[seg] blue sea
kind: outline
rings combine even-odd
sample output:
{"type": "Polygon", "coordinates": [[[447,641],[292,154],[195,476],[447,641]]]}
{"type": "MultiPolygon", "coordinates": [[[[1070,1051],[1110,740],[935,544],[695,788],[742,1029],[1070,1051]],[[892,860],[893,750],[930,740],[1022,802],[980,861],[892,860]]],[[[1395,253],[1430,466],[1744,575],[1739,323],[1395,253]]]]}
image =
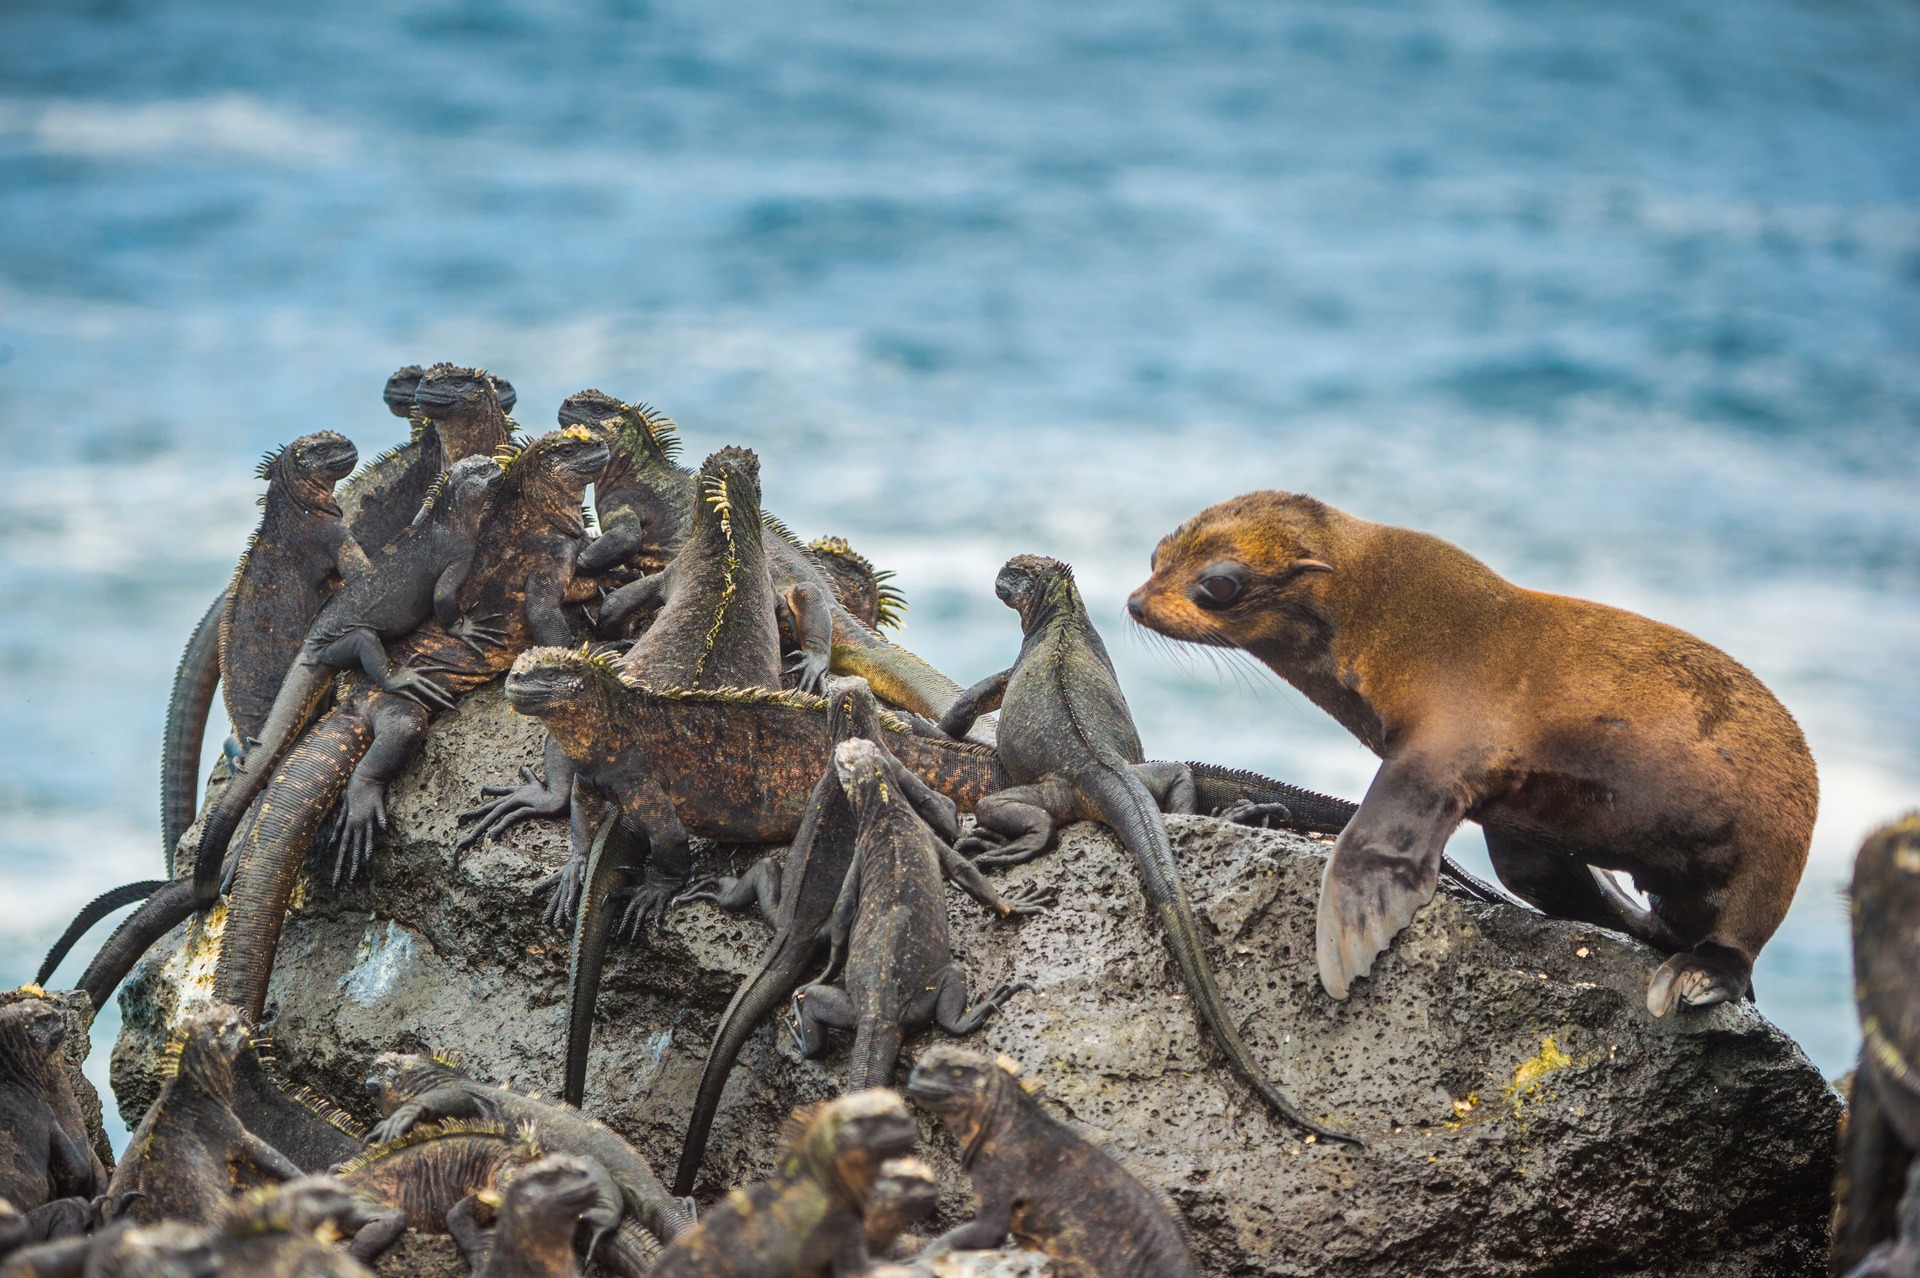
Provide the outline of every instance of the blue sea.
{"type": "MultiPolygon", "coordinates": [[[[1521,584],[1602,599],[1691,629],[1751,665],[1801,719],[1821,767],[1824,797],[1813,858],[1792,915],[1759,964],[1759,1004],[1833,1076],[1856,1047],[1842,884],[1861,835],[1920,799],[1920,10],[1902,2],[1376,3],[1050,4],[319,2],[290,6],[215,0],[8,0],[0,20],[0,982],[24,980],[72,910],[102,888],[158,871],[157,744],[177,649],[230,570],[255,517],[257,454],[322,426],[346,431],[369,455],[400,437],[378,394],[393,367],[448,358],[509,376],[530,427],[585,385],[656,404],[680,419],[694,455],[739,442],[763,455],[769,506],[804,534],[840,533],[897,576],[912,604],[904,640],[965,684],[1008,663],[1018,631],[990,584],[1008,554],[1040,551],[1072,560],[1110,643],[1151,754],[1232,762],[1357,797],[1375,761],[1319,712],[1256,665],[1146,641],[1120,612],[1158,537],[1200,506],[1253,487],[1286,487],[1457,541],[1521,584]]],[[[115,1014],[95,1034],[100,1076],[115,1014]]]]}

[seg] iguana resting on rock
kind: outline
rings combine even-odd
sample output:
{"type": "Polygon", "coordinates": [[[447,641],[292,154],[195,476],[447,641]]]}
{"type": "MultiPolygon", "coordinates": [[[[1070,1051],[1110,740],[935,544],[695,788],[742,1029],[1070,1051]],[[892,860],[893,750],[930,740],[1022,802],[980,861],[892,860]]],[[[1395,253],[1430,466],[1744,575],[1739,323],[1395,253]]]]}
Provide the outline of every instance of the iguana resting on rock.
{"type": "Polygon", "coordinates": [[[595,485],[595,513],[600,532],[581,554],[578,570],[581,574],[598,577],[623,571],[638,575],[661,571],[684,538],[685,504],[663,500],[657,489],[656,467],[671,467],[679,446],[673,421],[645,404],[628,405],[598,390],[582,390],[564,400],[557,414],[560,426],[582,425],[605,430],[612,455],[605,473],[595,485]]]}
{"type": "Polygon", "coordinates": [[[612,1129],[572,1107],[478,1081],[454,1063],[436,1057],[385,1052],[376,1057],[365,1086],[386,1119],[372,1133],[377,1141],[398,1139],[419,1124],[458,1119],[536,1126],[542,1146],[549,1152],[589,1156],[606,1169],[619,1191],[619,1208],[667,1243],[692,1226],[692,1217],[681,1201],[669,1196],[642,1155],[612,1129]]]}
{"type": "Polygon", "coordinates": [[[975,809],[980,831],[961,844],[979,849],[982,863],[1013,864],[1033,858],[1052,845],[1058,822],[1092,818],[1113,827],[1140,869],[1143,890],[1161,924],[1196,1011],[1233,1070],[1280,1117],[1326,1138],[1353,1140],[1307,1118],[1260,1073],[1222,1003],[1166,832],[1162,809],[1191,813],[1197,806],[1194,777],[1187,765],[1145,762],[1142,745],[1107,652],[1089,619],[1068,565],[1049,558],[1021,554],[1008,561],[996,579],[996,595],[1022,617],[1023,641],[1016,665],[973,686],[942,718],[940,728],[954,737],[964,733],[976,714],[998,708],[1003,716],[999,752],[1012,787],[982,799],[975,809]]]}
{"type": "Polygon", "coordinates": [[[884,1163],[910,1153],[920,1137],[918,1128],[897,1093],[875,1088],[794,1112],[782,1132],[787,1147],[771,1180],[736,1189],[704,1216],[700,1224],[664,1252],[652,1272],[654,1278],[784,1278],[831,1274],[837,1278],[864,1273],[869,1263],[863,1219],[866,1202],[884,1163]]]}
{"type": "MultiPolygon", "coordinates": [[[[384,791],[408,763],[428,727],[426,709],[350,676],[344,697],[292,751],[263,794],[257,815],[237,849],[238,861],[215,979],[216,996],[259,1016],[293,882],[325,814],[345,795],[336,854],[347,857],[346,876],[357,878],[369,862],[376,832],[386,824],[384,791]]],[[[578,427],[544,435],[502,463],[506,474],[490,495],[477,538],[474,564],[456,600],[462,616],[485,618],[499,630],[498,641],[478,649],[432,622],[392,647],[389,659],[430,673],[450,695],[459,695],[498,675],[520,651],[535,643],[565,642],[569,636],[562,603],[584,533],[579,514],[583,490],[607,464],[606,444],[578,427]]]]}
{"type": "Polygon", "coordinates": [[[935,1214],[939,1201],[939,1185],[933,1169],[919,1157],[893,1158],[882,1165],[867,1199],[864,1222],[869,1254],[878,1260],[894,1256],[908,1230],[935,1214]]]}
{"type": "Polygon", "coordinates": [[[502,1193],[492,1234],[490,1254],[473,1266],[473,1278],[576,1278],[580,1275],[573,1244],[577,1226],[598,1202],[599,1179],[586,1159],[563,1154],[544,1157],[513,1176],[502,1193]]]}
{"type": "Polygon", "coordinates": [[[203,1226],[219,1218],[234,1197],[263,1185],[297,1178],[303,1173],[286,1156],[246,1129],[232,1109],[234,1059],[247,1041],[248,1031],[237,1009],[216,1003],[191,1014],[180,1028],[174,1072],[135,1130],[108,1188],[110,1197],[138,1193],[127,1213],[141,1224],[170,1219],[203,1226]]]}
{"type": "MultiPolygon", "coordinates": [[[[710,879],[679,898],[685,903],[703,899],[734,912],[756,907],[775,930],[756,971],[741,983],[720,1020],[706,1058],[675,1181],[675,1193],[691,1194],[722,1092],[743,1047],[758,1027],[788,1002],[818,964],[839,895],[852,861],[859,827],[831,759],[812,789],[784,862],[762,857],[743,877],[710,879]]],[[[829,682],[826,723],[830,745],[861,737],[887,747],[879,708],[865,680],[839,677],[829,682]]],[[[957,839],[960,827],[953,800],[931,789],[910,771],[901,768],[899,788],[923,819],[945,840],[957,839]]]]}
{"type": "Polygon", "coordinates": [[[1855,990],[1864,1041],[1852,1079],[1835,1190],[1832,1274],[1841,1276],[1860,1263],[1875,1246],[1898,1233],[1897,1205],[1911,1170],[1920,1170],[1920,941],[1920,812],[1870,834],[1857,855],[1848,901],[1853,927],[1855,990]]]}
{"type": "Polygon", "coordinates": [[[223,1274],[260,1278],[373,1278],[370,1270],[333,1243],[353,1235],[370,1223],[364,1202],[335,1177],[315,1175],[251,1192],[231,1205],[210,1240],[223,1274]]]}
{"type": "Polygon", "coordinates": [[[314,618],[266,716],[204,826],[194,862],[197,891],[204,902],[218,893],[221,869],[230,840],[244,815],[295,741],[316,716],[339,671],[357,668],[376,686],[438,710],[451,707],[451,698],[430,676],[407,666],[389,666],[385,643],[404,638],[432,618],[448,633],[477,649],[498,637],[487,621],[461,615],[457,600],[472,564],[479,523],[502,472],[491,457],[467,457],[455,463],[424,501],[414,522],[386,545],[366,554],[350,541],[340,559],[344,584],[314,618]]]}
{"type": "MultiPolygon", "coordinates": [[[[383,398],[396,417],[418,413],[412,441],[381,454],[339,489],[335,497],[347,531],[361,548],[371,550],[387,544],[414,517],[436,477],[461,456],[490,455],[509,440],[514,391],[504,378],[441,363],[424,373],[417,365],[398,370],[387,382],[383,398]],[[429,439],[423,427],[429,418],[436,428],[429,439]]],[[[164,850],[170,873],[179,839],[195,819],[200,748],[216,689],[223,677],[220,648],[227,594],[217,596],[191,636],[174,679],[162,748],[162,809],[164,850]]],[[[260,712],[263,716],[310,620],[318,611],[318,604],[285,633],[283,650],[271,672],[258,679],[260,712]]]]}
{"type": "Polygon", "coordinates": [[[913,1069],[906,1091],[911,1100],[941,1117],[959,1144],[961,1165],[971,1175],[976,1203],[975,1218],[936,1239],[924,1254],[999,1247],[1010,1234],[1018,1245],[1046,1253],[1056,1278],[1199,1278],[1201,1272],[1191,1257],[1183,1225],[1171,1204],[1131,1175],[1110,1156],[1046,1113],[1006,1067],[974,1053],[941,1044],[928,1050],[913,1069]]]}
{"type": "MultiPolygon", "coordinates": [[[[803,685],[819,687],[827,671],[865,677],[883,699],[928,717],[937,717],[960,691],[959,686],[907,650],[887,642],[845,607],[835,593],[835,577],[777,521],[768,515],[765,546],[772,589],[784,605],[783,622],[792,630],[792,647],[800,651],[803,685]]],[[[679,446],[670,420],[632,408],[622,419],[621,436],[634,442],[624,450],[633,473],[624,483],[645,496],[648,528],[659,526],[658,543],[665,554],[678,553],[699,494],[699,477],[673,460],[679,446]]],[[[548,748],[544,781],[524,773],[522,786],[488,787],[489,801],[465,815],[480,818],[467,837],[468,843],[499,835],[520,822],[537,817],[565,818],[570,804],[571,776],[560,750],[548,748]]],[[[625,611],[637,610],[654,597],[645,579],[608,598],[601,624],[613,626],[625,611]]],[[[982,723],[982,740],[992,740],[982,723]]]]}
{"type": "Polygon", "coordinates": [[[833,949],[825,975],[796,994],[797,1042],[804,1056],[824,1051],[827,1027],[855,1030],[847,1087],[852,1090],[890,1085],[904,1034],[931,1023],[956,1037],[973,1033],[1014,993],[1031,987],[1023,983],[1005,984],[971,1005],[967,972],[952,958],[944,880],[950,876],[983,905],[1003,916],[1036,912],[1052,893],[1041,889],[1002,899],[976,868],[935,835],[905,798],[906,770],[877,743],[857,737],[836,746],[833,764],[858,826],[854,859],[846,873],[829,929],[833,949]],[[842,986],[825,984],[845,963],[842,986]]]}
{"type": "Polygon", "coordinates": [[[92,1148],[80,1107],[59,1056],[68,1031],[65,1019],[55,1003],[38,997],[25,997],[0,1007],[0,1198],[29,1218],[32,1237],[47,1238],[64,1228],[53,1217],[85,1219],[87,1202],[107,1188],[108,1173],[92,1148]]]}
{"type": "Polygon", "coordinates": [[[304,1172],[317,1173],[363,1150],[368,1136],[362,1125],[343,1109],[304,1086],[294,1085],[280,1073],[272,1040],[265,1035],[253,1034],[235,1056],[232,1108],[248,1131],[266,1141],[304,1172]]]}

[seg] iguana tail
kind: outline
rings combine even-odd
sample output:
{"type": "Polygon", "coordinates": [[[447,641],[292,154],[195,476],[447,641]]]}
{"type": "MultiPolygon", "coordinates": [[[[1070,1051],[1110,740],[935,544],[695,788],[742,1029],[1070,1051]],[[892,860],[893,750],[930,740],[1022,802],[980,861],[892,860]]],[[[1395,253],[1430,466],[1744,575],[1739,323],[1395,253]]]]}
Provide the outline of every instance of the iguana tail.
{"type": "Polygon", "coordinates": [[[576,1107],[581,1106],[595,1008],[606,954],[611,940],[615,914],[614,899],[620,890],[634,883],[651,847],[648,836],[615,813],[609,813],[597,832],[589,856],[584,887],[577,913],[569,967],[569,1018],[562,1100],[576,1107]]]}
{"type": "Polygon", "coordinates": [[[52,975],[75,943],[100,920],[117,909],[144,899],[166,884],[167,880],[138,881],[109,890],[85,905],[50,949],[34,978],[34,985],[47,986],[52,975]]]}
{"type": "Polygon", "coordinates": [[[739,986],[720,1022],[704,1066],[673,1187],[674,1194],[685,1195],[692,1193],[723,1089],[748,1039],[767,1019],[779,1011],[801,985],[817,946],[813,940],[784,933],[778,935],[758,970],[739,986]]]}
{"type": "MultiPolygon", "coordinates": [[[[1340,798],[1324,795],[1252,772],[1190,761],[1199,811],[1210,814],[1241,800],[1262,804],[1276,803],[1286,807],[1291,818],[1283,823],[1296,830],[1327,834],[1339,834],[1357,810],[1357,805],[1340,798]]],[[[1487,903],[1517,904],[1512,897],[1475,876],[1443,854],[1441,873],[1451,884],[1472,897],[1487,903]]]]}
{"type": "Polygon", "coordinates": [[[188,879],[169,880],[151,893],[141,907],[117,927],[92,960],[76,985],[90,996],[96,1010],[104,1006],[106,1001],[150,947],[200,908],[188,879]]]}
{"type": "Polygon", "coordinates": [[[1330,1130],[1307,1117],[1258,1071],[1224,1004],[1204,951],[1201,936],[1179,875],[1161,813],[1145,787],[1122,765],[1111,765],[1077,779],[1084,798],[1121,839],[1138,864],[1146,896],[1162,926],[1191,1001],[1233,1071],[1281,1118],[1320,1137],[1360,1144],[1358,1139],[1330,1130]]]}
{"type": "Polygon", "coordinates": [[[223,859],[244,815],[267,784],[290,747],[313,718],[332,685],[335,670],[302,654],[287,671],[257,743],[251,743],[205,823],[194,860],[194,885],[199,898],[209,903],[218,895],[223,859]]]}
{"type": "Polygon", "coordinates": [[[295,880],[320,824],[338,800],[352,772],[372,742],[373,728],[365,716],[339,707],[309,733],[275,773],[248,836],[241,844],[215,976],[215,998],[237,1006],[254,1023],[261,1017],[278,942],[295,880]]]}
{"type": "Polygon", "coordinates": [[[224,589],[215,599],[194,630],[178,664],[171,691],[161,753],[161,806],[165,863],[170,877],[177,873],[175,861],[177,844],[198,813],[197,793],[200,753],[220,674],[218,638],[227,597],[224,589]]]}
{"type": "Polygon", "coordinates": [[[901,1027],[893,1015],[883,1015],[877,1018],[862,1016],[850,1054],[848,1092],[891,1085],[903,1039],[901,1027]]]}

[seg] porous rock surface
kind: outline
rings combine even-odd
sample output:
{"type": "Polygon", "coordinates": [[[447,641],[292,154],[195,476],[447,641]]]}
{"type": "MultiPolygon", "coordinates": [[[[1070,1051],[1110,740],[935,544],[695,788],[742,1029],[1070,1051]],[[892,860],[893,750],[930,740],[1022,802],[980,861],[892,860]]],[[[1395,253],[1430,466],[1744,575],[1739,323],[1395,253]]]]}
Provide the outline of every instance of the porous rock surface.
{"type": "MultiPolygon", "coordinates": [[[[981,991],[1008,980],[1031,982],[971,1043],[1020,1061],[1052,1109],[1170,1194],[1186,1218],[1201,1264],[1212,1275],[1589,1274],[1772,1275],[1822,1272],[1839,1099],[1795,1044],[1746,1004],[1652,1021],[1643,994],[1656,954],[1616,934],[1441,894],[1343,1004],[1324,996],[1312,967],[1314,910],[1326,844],[1194,816],[1168,823],[1226,997],[1258,1062],[1309,1113],[1368,1142],[1364,1150],[1308,1140],[1273,1118],[1226,1072],[1198,1029],[1126,853],[1102,827],[1069,826],[1055,852],[1003,877],[1054,883],[1058,906],[1034,919],[992,921],[957,891],[949,895],[955,952],[981,991]]],[[[288,1072],[365,1113],[358,1080],[379,1050],[452,1051],[484,1077],[525,1089],[557,1090],[563,1055],[567,940],[541,926],[530,888],[566,856],[559,823],[532,823],[450,865],[456,813],[540,754],[539,726],[508,711],[495,686],[476,692],[437,723],[421,757],[391,797],[392,826],[372,886],[329,900],[308,886],[283,939],[268,1008],[288,1072]]],[[[679,909],[647,946],[621,949],[609,966],[586,1095],[587,1109],[630,1137],[668,1180],[715,1021],[768,938],[761,923],[699,904],[679,909]]],[[[778,1120],[795,1106],[836,1095],[849,1041],[816,1062],[800,1060],[778,1024],[751,1042],[725,1094],[697,1195],[703,1203],[772,1169],[778,1120]]],[[[191,923],[150,957],[123,997],[125,1031],[113,1061],[123,1114],[152,1094],[157,1047],[182,1002],[206,995],[214,923],[191,923]]],[[[946,1185],[938,1229],[964,1219],[969,1205],[952,1140],[929,1119],[927,1149],[946,1185]]],[[[702,868],[746,867],[758,849],[706,848],[702,868]]],[[[973,1272],[1034,1273],[1011,1254],[973,1272]]],[[[936,1039],[909,1039],[903,1061],[936,1039]]]]}

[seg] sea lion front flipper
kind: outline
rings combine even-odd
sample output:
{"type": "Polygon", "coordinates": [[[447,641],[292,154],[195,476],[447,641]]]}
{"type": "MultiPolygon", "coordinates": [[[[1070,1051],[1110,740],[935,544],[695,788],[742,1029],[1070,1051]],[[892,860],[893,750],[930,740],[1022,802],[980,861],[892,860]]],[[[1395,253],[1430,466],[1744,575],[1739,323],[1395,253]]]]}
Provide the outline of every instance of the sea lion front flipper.
{"type": "Polygon", "coordinates": [[[1675,953],[1654,972],[1647,994],[1647,1007],[1655,1018],[1664,1016],[1678,1007],[1701,1008],[1739,999],[1749,990],[1751,966],[1736,955],[1710,943],[1703,943],[1693,952],[1675,953]]]}
{"type": "Polygon", "coordinates": [[[1332,998],[1346,999],[1352,980],[1369,974],[1373,961],[1436,892],[1440,860],[1447,840],[1463,818],[1467,805],[1464,789],[1438,780],[1424,760],[1402,757],[1385,761],[1351,822],[1338,838],[1324,874],[1317,918],[1317,957],[1323,987],[1332,998]]]}

